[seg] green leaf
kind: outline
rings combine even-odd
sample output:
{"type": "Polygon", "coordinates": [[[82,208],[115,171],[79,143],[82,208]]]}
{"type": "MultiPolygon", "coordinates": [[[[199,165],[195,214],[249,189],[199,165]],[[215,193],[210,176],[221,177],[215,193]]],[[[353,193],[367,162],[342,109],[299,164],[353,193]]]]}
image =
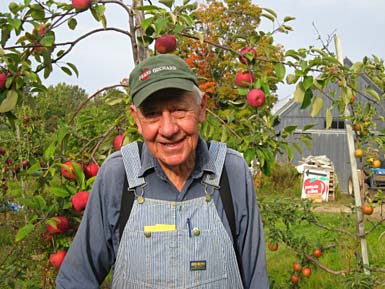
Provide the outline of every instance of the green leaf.
{"type": "Polygon", "coordinates": [[[32,224],[28,224],[18,230],[17,235],[16,233],[15,241],[18,242],[25,238],[28,234],[34,230],[35,226],[32,224]]]}
{"type": "Polygon", "coordinates": [[[155,23],[155,29],[158,34],[163,34],[164,32],[168,30],[169,22],[167,19],[157,19],[155,23]]]}
{"type": "Polygon", "coordinates": [[[376,100],[379,102],[380,102],[380,97],[377,92],[373,89],[369,87],[366,88],[366,93],[367,93],[371,96],[376,100]]]}
{"type": "Polygon", "coordinates": [[[315,96],[312,103],[311,108],[311,109],[310,113],[312,117],[316,117],[319,114],[323,107],[323,99],[317,96],[315,96]]]}
{"type": "Polygon", "coordinates": [[[326,111],[326,129],[329,129],[331,126],[333,117],[332,114],[333,107],[329,107],[326,111]]]}
{"type": "Polygon", "coordinates": [[[282,81],[284,79],[286,72],[285,66],[281,63],[279,63],[274,66],[275,73],[279,81],[282,81]]]}
{"type": "Polygon", "coordinates": [[[70,194],[65,188],[61,187],[52,187],[49,189],[55,196],[63,198],[67,198],[70,194]]]}
{"type": "Polygon", "coordinates": [[[290,16],[286,16],[283,21],[286,22],[288,22],[297,19],[294,17],[290,16]]]}
{"type": "Polygon", "coordinates": [[[192,18],[189,15],[185,14],[180,14],[179,17],[183,19],[187,26],[192,26],[194,22],[192,18]]]}
{"type": "Polygon", "coordinates": [[[304,99],[305,92],[302,81],[301,83],[300,81],[298,84],[297,82],[296,88],[294,94],[294,101],[298,103],[302,103],[304,99]]]}
{"type": "Polygon", "coordinates": [[[9,90],[7,94],[7,97],[1,102],[0,107],[0,113],[4,113],[10,111],[16,106],[18,98],[18,93],[14,90],[9,90]]]}
{"type": "Polygon", "coordinates": [[[13,2],[11,2],[8,7],[10,11],[14,14],[16,14],[19,10],[19,5],[17,3],[13,2]]]}
{"type": "Polygon", "coordinates": [[[305,109],[310,105],[312,100],[313,94],[312,90],[308,89],[307,91],[306,89],[303,100],[301,107],[301,109],[305,109]]]}
{"type": "Polygon", "coordinates": [[[353,72],[357,73],[361,71],[363,64],[362,62],[355,62],[350,68],[353,72]]]}
{"type": "Polygon", "coordinates": [[[51,143],[44,152],[44,158],[45,160],[49,160],[52,159],[55,153],[56,147],[56,142],[51,142],[51,143]]]}
{"type": "Polygon", "coordinates": [[[267,12],[275,18],[277,18],[277,14],[276,13],[273,9],[267,8],[262,8],[263,10],[267,12]]]}
{"type": "Polygon", "coordinates": [[[37,195],[33,197],[34,201],[39,209],[45,209],[46,207],[46,202],[44,198],[40,195],[37,195]]]}
{"type": "Polygon", "coordinates": [[[272,21],[273,23],[275,21],[275,17],[269,14],[263,13],[262,12],[261,16],[266,18],[272,21]]]}
{"type": "Polygon", "coordinates": [[[285,131],[291,134],[291,133],[295,131],[297,127],[296,125],[291,125],[293,126],[288,126],[284,128],[284,132],[285,131]]]}
{"type": "Polygon", "coordinates": [[[21,20],[16,18],[14,19],[12,19],[12,18],[8,20],[9,23],[13,29],[18,30],[21,26],[22,22],[21,20]]]}
{"type": "Polygon", "coordinates": [[[305,90],[305,91],[312,87],[313,83],[313,77],[311,76],[306,76],[305,78],[304,76],[303,86],[305,90]]]}
{"type": "Polygon", "coordinates": [[[60,67],[62,71],[66,73],[67,75],[71,76],[72,74],[71,70],[67,67],[63,66],[61,67],[60,67]]]}
{"type": "Polygon", "coordinates": [[[159,0],[159,4],[160,3],[166,6],[171,9],[172,5],[173,7],[174,1],[175,0],[159,0]]]}
{"type": "Polygon", "coordinates": [[[74,30],[76,28],[77,24],[77,20],[74,18],[70,18],[67,22],[68,27],[72,30],[74,30]]]}
{"type": "Polygon", "coordinates": [[[294,84],[298,79],[298,77],[294,74],[289,74],[286,76],[286,80],[287,84],[294,84]]]}
{"type": "Polygon", "coordinates": [[[66,64],[71,68],[78,78],[79,74],[78,69],[77,68],[74,64],[67,62],[66,64]]]}
{"type": "Polygon", "coordinates": [[[148,17],[150,18],[143,19],[141,23],[141,26],[144,31],[146,31],[151,24],[153,23],[154,19],[154,17],[148,17]]]}

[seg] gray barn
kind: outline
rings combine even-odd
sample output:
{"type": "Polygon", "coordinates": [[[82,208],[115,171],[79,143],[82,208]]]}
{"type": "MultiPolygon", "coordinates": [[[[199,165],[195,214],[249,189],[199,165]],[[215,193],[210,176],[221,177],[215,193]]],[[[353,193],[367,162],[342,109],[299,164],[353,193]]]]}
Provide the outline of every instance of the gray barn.
{"type": "MultiPolygon", "coordinates": [[[[311,135],[311,148],[299,143],[302,149],[302,154],[295,150],[295,155],[293,161],[293,165],[298,165],[300,161],[310,155],[316,156],[321,155],[326,155],[333,163],[341,191],[347,192],[347,186],[348,180],[351,174],[350,162],[348,152],[347,140],[344,120],[340,118],[336,108],[333,112],[332,128],[326,129],[326,116],[325,118],[326,109],[330,106],[331,102],[329,98],[317,91],[314,91],[314,95],[322,97],[324,102],[324,107],[317,117],[311,117],[309,111],[300,109],[301,105],[293,101],[293,97],[288,97],[279,101],[273,109],[273,113],[279,116],[275,130],[279,131],[283,128],[289,125],[296,125],[297,129],[289,142],[299,140],[301,135],[305,133],[311,135]],[[308,125],[314,125],[311,129],[304,132],[301,129],[308,125]]],[[[359,78],[359,85],[362,95],[356,95],[356,102],[359,102],[362,106],[369,101],[374,105],[376,105],[367,94],[364,93],[366,87],[371,86],[380,96],[384,93],[367,77],[364,75],[359,78]]],[[[338,84],[332,84],[324,91],[327,95],[332,91],[336,91],[338,96],[340,93],[338,84]]],[[[377,130],[385,129],[385,125],[383,121],[376,119],[377,126],[377,130]]],[[[380,115],[385,116],[385,110],[378,105],[378,111],[380,115]]],[[[349,67],[353,64],[350,60],[345,59],[344,64],[349,67]]]]}

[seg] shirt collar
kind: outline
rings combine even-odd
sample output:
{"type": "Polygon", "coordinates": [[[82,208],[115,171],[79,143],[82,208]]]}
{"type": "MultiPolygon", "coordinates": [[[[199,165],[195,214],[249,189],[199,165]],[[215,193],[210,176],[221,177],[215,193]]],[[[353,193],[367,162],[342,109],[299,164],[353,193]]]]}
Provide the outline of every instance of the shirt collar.
{"type": "MultiPolygon", "coordinates": [[[[198,178],[202,176],[204,172],[212,174],[216,173],[215,167],[213,162],[210,162],[209,155],[207,143],[201,136],[199,136],[196,154],[197,159],[195,169],[193,170],[192,177],[194,178],[198,178]]],[[[141,168],[139,172],[139,176],[142,177],[149,171],[155,169],[156,166],[161,167],[157,163],[157,161],[151,153],[147,147],[145,143],[143,143],[141,159],[141,168]]]]}

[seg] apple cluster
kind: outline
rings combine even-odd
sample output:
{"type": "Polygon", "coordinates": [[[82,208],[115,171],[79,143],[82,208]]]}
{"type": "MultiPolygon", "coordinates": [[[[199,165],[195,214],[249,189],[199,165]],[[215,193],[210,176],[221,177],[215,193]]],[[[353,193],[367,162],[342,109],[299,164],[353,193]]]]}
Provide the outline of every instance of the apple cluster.
{"type": "MultiPolygon", "coordinates": [[[[249,69],[245,70],[242,69],[238,71],[235,77],[235,84],[239,87],[252,88],[248,93],[247,92],[246,100],[249,105],[255,108],[259,107],[264,105],[266,98],[266,96],[262,89],[258,88],[253,88],[253,84],[255,80],[255,76],[249,69]]],[[[257,53],[255,49],[251,47],[243,47],[239,52],[239,61],[243,64],[248,66],[255,63],[257,55],[257,53]]]]}

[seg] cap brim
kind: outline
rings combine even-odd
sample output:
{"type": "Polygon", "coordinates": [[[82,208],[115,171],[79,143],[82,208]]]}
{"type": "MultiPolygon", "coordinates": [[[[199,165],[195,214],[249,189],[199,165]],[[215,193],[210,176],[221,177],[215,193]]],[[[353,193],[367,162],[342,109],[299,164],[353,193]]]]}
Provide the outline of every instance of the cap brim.
{"type": "Polygon", "coordinates": [[[175,88],[184,90],[189,91],[193,91],[194,83],[194,82],[188,79],[176,78],[171,78],[163,80],[160,80],[145,87],[140,90],[132,96],[133,102],[133,103],[136,107],[140,106],[141,103],[151,95],[156,92],[163,89],[170,88],[175,88]]]}

